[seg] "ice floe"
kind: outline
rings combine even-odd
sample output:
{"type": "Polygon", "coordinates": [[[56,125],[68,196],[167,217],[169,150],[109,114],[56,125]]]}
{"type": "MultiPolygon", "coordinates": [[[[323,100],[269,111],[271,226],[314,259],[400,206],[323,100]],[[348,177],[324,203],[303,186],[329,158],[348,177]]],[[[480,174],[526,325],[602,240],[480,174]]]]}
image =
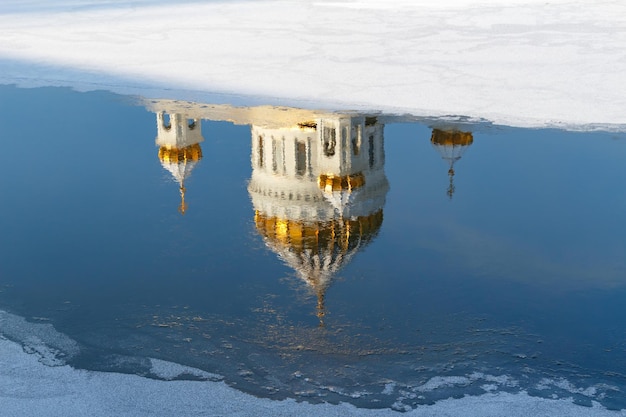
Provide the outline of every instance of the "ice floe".
{"type": "Polygon", "coordinates": [[[190,367],[159,359],[151,358],[151,372],[160,378],[166,380],[171,380],[194,377],[204,380],[219,380],[223,378],[216,374],[207,372],[199,369],[190,367]]]}

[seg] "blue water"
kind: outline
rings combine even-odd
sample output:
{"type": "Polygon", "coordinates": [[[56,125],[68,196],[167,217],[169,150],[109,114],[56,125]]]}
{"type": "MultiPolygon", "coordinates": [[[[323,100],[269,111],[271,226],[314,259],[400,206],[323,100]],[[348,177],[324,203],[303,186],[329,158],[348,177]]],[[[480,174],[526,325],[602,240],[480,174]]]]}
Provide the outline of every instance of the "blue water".
{"type": "MultiPolygon", "coordinates": [[[[384,176],[389,186],[374,192],[375,226],[352,254],[331,277],[324,294],[322,319],[316,293],[279,254],[276,242],[264,235],[255,220],[254,195],[249,189],[255,158],[250,125],[202,119],[202,156],[185,183],[186,212],[181,216],[179,185],[158,158],[156,115],[134,98],[103,92],[80,93],[60,88],[21,89],[1,85],[0,96],[4,175],[0,178],[2,247],[0,262],[0,307],[33,321],[49,323],[79,343],[81,353],[68,361],[77,368],[135,373],[152,377],[146,358],[159,358],[221,374],[229,385],[260,396],[334,402],[347,401],[363,407],[402,407],[491,390],[527,391],[536,396],[573,397],[584,406],[596,400],[610,408],[625,408],[626,331],[624,326],[626,289],[626,168],[626,137],[623,133],[517,129],[486,124],[473,125],[434,121],[429,124],[380,114],[374,121],[384,136],[384,176]],[[431,141],[434,122],[439,129],[471,132],[472,140],[454,166],[454,192],[449,196],[449,165],[431,141]]],[[[366,171],[364,190],[373,183],[366,171]]],[[[368,153],[365,139],[360,150],[368,153]]]]}

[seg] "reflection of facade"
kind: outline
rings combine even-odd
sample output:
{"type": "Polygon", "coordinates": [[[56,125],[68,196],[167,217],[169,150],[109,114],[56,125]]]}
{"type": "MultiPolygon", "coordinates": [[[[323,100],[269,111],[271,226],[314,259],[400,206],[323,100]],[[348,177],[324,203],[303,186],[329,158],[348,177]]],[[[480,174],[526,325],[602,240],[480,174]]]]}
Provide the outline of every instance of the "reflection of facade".
{"type": "Polygon", "coordinates": [[[383,126],[374,118],[359,116],[325,116],[289,127],[252,126],[252,176],[248,187],[255,211],[256,228],[270,248],[275,252],[316,292],[318,299],[318,316],[322,325],[324,314],[324,294],[332,278],[353,256],[376,236],[383,219],[382,211],[388,186],[384,170],[383,126]]]}
{"type": "Polygon", "coordinates": [[[197,163],[202,157],[202,152],[199,143],[203,141],[201,130],[201,122],[197,119],[189,119],[184,115],[178,113],[170,114],[163,112],[157,112],[157,134],[156,143],[159,147],[159,151],[158,156],[164,168],[168,170],[179,184],[181,197],[181,203],[179,207],[181,214],[185,213],[187,206],[185,199],[185,193],[186,189],[184,183],[197,163]]]}
{"type": "Polygon", "coordinates": [[[451,199],[455,190],[453,179],[455,173],[454,168],[455,162],[459,160],[465,152],[468,147],[473,143],[473,136],[471,132],[463,132],[455,130],[445,130],[433,129],[431,140],[432,145],[449,165],[449,186],[447,192],[447,194],[451,199]]]}

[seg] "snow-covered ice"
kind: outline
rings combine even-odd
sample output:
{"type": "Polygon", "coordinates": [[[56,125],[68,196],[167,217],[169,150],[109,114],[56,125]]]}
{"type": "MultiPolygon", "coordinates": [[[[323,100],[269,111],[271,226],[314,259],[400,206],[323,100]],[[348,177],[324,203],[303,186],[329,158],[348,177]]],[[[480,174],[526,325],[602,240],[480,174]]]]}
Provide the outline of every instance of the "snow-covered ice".
{"type": "Polygon", "coordinates": [[[54,2],[9,0],[0,5],[0,82],[25,85],[44,84],[68,85],[81,88],[103,88],[162,97],[198,99],[204,92],[261,97],[267,104],[305,104],[318,107],[366,109],[425,116],[462,115],[515,126],[548,126],[577,127],[593,125],[621,129],[626,125],[626,3],[616,0],[578,1],[548,1],[446,0],[435,2],[399,0],[389,1],[357,0],[281,1],[277,0],[189,2],[136,1],[132,2],[73,0],[54,2]]]}
{"type": "MultiPolygon", "coordinates": [[[[279,401],[257,398],[233,389],[222,382],[210,381],[156,380],[133,375],[78,370],[66,365],[48,366],[39,351],[26,352],[22,345],[0,336],[0,398],[1,414],[6,417],[29,416],[58,417],[99,416],[171,416],[175,415],[194,416],[254,416],[258,415],[287,416],[315,415],[322,416],[397,416],[397,412],[389,409],[370,410],[357,408],[349,404],[312,404],[290,400],[279,401]]],[[[594,402],[592,407],[581,407],[566,399],[553,400],[533,397],[523,392],[516,394],[501,392],[440,401],[431,406],[420,406],[405,413],[406,417],[423,416],[556,416],[579,416],[604,417],[625,416],[626,412],[610,411],[594,402]]],[[[153,360],[153,367],[170,379],[181,373],[206,376],[203,371],[164,362],[153,360]]],[[[21,333],[37,332],[38,326],[10,314],[2,312],[4,319],[22,323],[21,333]]],[[[63,340],[68,338],[48,327],[46,340],[63,340]]]]}

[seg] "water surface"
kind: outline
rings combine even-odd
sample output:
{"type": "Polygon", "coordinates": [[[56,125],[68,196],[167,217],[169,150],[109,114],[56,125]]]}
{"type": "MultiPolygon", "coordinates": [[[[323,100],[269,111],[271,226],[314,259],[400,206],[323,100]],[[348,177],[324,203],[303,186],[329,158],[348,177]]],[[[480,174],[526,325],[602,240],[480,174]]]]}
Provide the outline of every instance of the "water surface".
{"type": "MultiPolygon", "coordinates": [[[[249,108],[124,97],[105,92],[80,93],[58,88],[21,89],[2,85],[0,105],[5,174],[0,181],[3,246],[0,264],[0,308],[37,323],[49,323],[77,343],[79,350],[58,349],[58,356],[77,368],[133,373],[157,379],[150,357],[180,363],[219,375],[230,385],[255,395],[311,401],[346,401],[364,407],[392,407],[400,411],[443,398],[495,391],[525,392],[544,397],[572,397],[583,406],[597,400],[609,408],[624,408],[625,377],[626,215],[625,171],[626,137],[623,133],[529,130],[470,123],[461,119],[426,120],[388,115],[266,107],[249,108]]],[[[3,334],[28,346],[28,337],[9,334],[3,334]]]]}

